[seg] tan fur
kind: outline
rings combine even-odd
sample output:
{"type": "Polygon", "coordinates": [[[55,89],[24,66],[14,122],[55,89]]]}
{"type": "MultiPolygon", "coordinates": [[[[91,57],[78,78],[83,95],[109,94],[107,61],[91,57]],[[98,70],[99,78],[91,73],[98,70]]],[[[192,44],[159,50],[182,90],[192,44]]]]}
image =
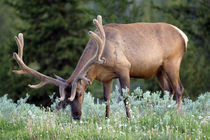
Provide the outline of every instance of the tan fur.
{"type": "Polygon", "coordinates": [[[188,38],[185,33],[175,26],[173,25],[170,26],[174,27],[177,31],[178,29],[178,31],[182,36],[185,42],[185,46],[187,50],[187,46],[188,38]]]}
{"type": "MultiPolygon", "coordinates": [[[[24,42],[22,34],[15,38],[19,49],[18,54],[14,53],[14,58],[18,63],[22,69],[21,71],[13,71],[18,74],[29,74],[43,81],[37,85],[29,85],[33,88],[39,88],[47,84],[53,84],[60,87],[59,88],[61,99],[65,101],[69,97],[73,119],[80,119],[82,114],[81,109],[85,91],[89,85],[95,79],[103,83],[104,91],[104,101],[110,101],[110,94],[112,90],[112,79],[119,78],[121,88],[130,88],[130,77],[139,78],[149,78],[157,76],[158,82],[161,88],[170,92],[170,95],[175,95],[179,110],[181,103],[182,95],[184,88],[179,77],[179,73],[181,62],[185,52],[186,52],[188,39],[186,35],[179,29],[172,25],[164,23],[144,23],[122,24],[110,24],[102,26],[102,17],[98,16],[94,23],[98,29],[94,32],[96,33],[90,32],[91,37],[73,73],[66,81],[56,75],[56,79],[50,77],[42,74],[32,69],[25,65],[22,59],[24,42]]],[[[124,100],[127,118],[130,118],[130,111],[126,95],[125,97],[121,91],[121,95],[124,96],[124,100]]],[[[106,117],[109,117],[110,104],[106,104],[106,117]]]]}
{"type": "MultiPolygon", "coordinates": [[[[95,79],[99,81],[103,82],[104,90],[104,98],[106,102],[110,100],[111,87],[112,79],[119,78],[121,87],[124,88],[130,88],[130,77],[139,78],[150,78],[157,75],[160,86],[163,90],[168,90],[171,95],[175,94],[178,105],[178,108],[180,108],[180,103],[182,95],[184,89],[179,78],[179,72],[181,61],[186,50],[187,42],[188,41],[187,37],[181,30],[174,26],[169,24],[163,23],[135,23],[131,24],[112,24],[104,25],[104,30],[106,35],[106,39],[104,48],[102,56],[106,59],[106,63],[101,65],[102,64],[95,64],[90,67],[87,72],[86,76],[91,82],[95,79]]],[[[67,81],[70,85],[75,77],[88,60],[93,56],[95,51],[97,47],[96,43],[91,39],[90,39],[72,75],[67,81]]],[[[125,102],[126,112],[128,118],[130,117],[129,108],[129,104],[126,104],[127,100],[126,98],[124,101],[125,102]]],[[[109,117],[109,111],[110,107],[107,104],[106,111],[106,117],[109,117]]],[[[84,90],[88,87],[83,81],[81,86],[86,87],[84,90]]]]}
{"type": "MultiPolygon", "coordinates": [[[[117,73],[121,68],[128,68],[130,72],[130,77],[143,78],[151,78],[157,73],[158,69],[164,62],[168,57],[172,57],[175,55],[183,56],[185,46],[181,43],[183,39],[179,34],[181,33],[175,31],[173,26],[165,23],[135,23],[133,24],[113,24],[105,25],[104,28],[106,35],[106,40],[104,49],[102,57],[105,57],[107,60],[106,64],[102,65],[96,65],[97,69],[97,73],[96,78],[100,81],[108,80],[112,78],[117,78],[117,73]],[[111,74],[111,78],[109,78],[111,74]],[[107,78],[100,78],[105,77],[107,78]]],[[[74,76],[78,73],[79,69],[84,66],[84,65],[93,55],[96,49],[96,45],[91,38],[91,40],[88,43],[82,55],[74,72],[71,76],[67,81],[71,82],[74,76]]]]}

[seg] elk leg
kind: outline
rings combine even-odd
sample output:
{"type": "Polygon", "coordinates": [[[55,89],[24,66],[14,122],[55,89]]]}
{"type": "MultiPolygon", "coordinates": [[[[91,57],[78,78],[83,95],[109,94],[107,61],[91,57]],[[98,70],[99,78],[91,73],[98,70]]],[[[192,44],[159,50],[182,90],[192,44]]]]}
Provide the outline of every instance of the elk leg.
{"type": "Polygon", "coordinates": [[[174,93],[169,79],[166,73],[162,68],[157,74],[157,76],[158,82],[163,92],[164,91],[168,91],[170,94],[171,97],[174,93]]]}
{"type": "Polygon", "coordinates": [[[176,61],[175,60],[173,64],[173,60],[172,62],[167,63],[164,67],[165,70],[172,86],[173,90],[173,91],[175,94],[176,101],[178,105],[177,108],[177,110],[179,110],[181,106],[182,95],[184,91],[184,87],[183,87],[179,77],[179,71],[180,63],[176,61]]]}
{"type": "Polygon", "coordinates": [[[104,100],[106,103],[106,113],[105,117],[108,118],[109,118],[110,114],[110,95],[112,91],[112,80],[111,80],[107,82],[103,82],[104,94],[104,100]]]}
{"type": "Polygon", "coordinates": [[[176,96],[176,100],[178,103],[178,111],[180,109],[181,105],[182,97],[184,90],[184,88],[182,84],[180,79],[179,78],[179,83],[176,96]]]}
{"type": "MultiPolygon", "coordinates": [[[[123,73],[122,71],[119,77],[121,88],[125,89],[128,88],[129,89],[130,87],[130,79],[129,72],[125,72],[123,73]]],[[[123,96],[123,98],[125,106],[127,118],[130,118],[130,104],[128,102],[128,96],[127,95],[123,95],[123,93],[121,90],[121,96],[123,96]]],[[[129,95],[129,90],[128,92],[127,94],[129,95]]]]}

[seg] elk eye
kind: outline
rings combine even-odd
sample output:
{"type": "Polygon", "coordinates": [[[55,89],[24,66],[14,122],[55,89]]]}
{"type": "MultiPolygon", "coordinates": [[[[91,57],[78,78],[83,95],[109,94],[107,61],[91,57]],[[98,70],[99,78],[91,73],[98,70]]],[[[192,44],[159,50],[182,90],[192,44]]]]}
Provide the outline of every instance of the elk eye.
{"type": "Polygon", "coordinates": [[[80,97],[82,96],[82,92],[78,92],[77,96],[80,97]]]}
{"type": "Polygon", "coordinates": [[[81,91],[79,94],[80,98],[82,95],[81,91]]]}

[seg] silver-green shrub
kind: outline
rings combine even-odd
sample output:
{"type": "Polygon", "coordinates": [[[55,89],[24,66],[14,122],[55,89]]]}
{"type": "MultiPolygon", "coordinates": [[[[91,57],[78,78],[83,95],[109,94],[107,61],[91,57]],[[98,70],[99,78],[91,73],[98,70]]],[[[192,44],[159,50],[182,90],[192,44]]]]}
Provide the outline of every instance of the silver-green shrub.
{"type": "MultiPolygon", "coordinates": [[[[58,99],[48,108],[42,108],[26,103],[29,96],[27,94],[26,98],[18,100],[16,104],[5,95],[0,98],[0,139],[6,139],[10,138],[10,135],[14,135],[21,139],[135,139],[137,138],[142,139],[206,139],[210,138],[209,133],[210,127],[210,92],[207,92],[198,97],[197,101],[193,101],[187,98],[183,99],[181,110],[177,113],[176,106],[176,102],[170,97],[168,92],[164,92],[164,97],[160,98],[161,92],[152,93],[148,91],[144,92],[139,88],[138,88],[131,92],[131,96],[126,96],[128,89],[123,90],[125,97],[128,97],[131,105],[131,119],[127,120],[122,96],[121,101],[118,103],[119,92],[118,92],[117,86],[111,95],[111,101],[109,102],[111,106],[110,118],[105,120],[105,107],[107,103],[94,98],[90,93],[86,93],[82,109],[83,115],[81,121],[74,121],[71,117],[70,106],[63,110],[56,110],[56,104],[58,103],[58,99]],[[13,132],[9,129],[18,129],[16,134],[13,132]]],[[[54,95],[50,97],[52,99],[54,95]]]]}

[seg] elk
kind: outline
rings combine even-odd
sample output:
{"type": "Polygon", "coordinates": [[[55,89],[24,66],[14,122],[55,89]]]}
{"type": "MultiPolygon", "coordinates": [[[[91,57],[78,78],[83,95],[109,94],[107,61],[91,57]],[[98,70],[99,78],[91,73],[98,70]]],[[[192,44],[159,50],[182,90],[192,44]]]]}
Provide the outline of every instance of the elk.
{"type": "MultiPolygon", "coordinates": [[[[55,76],[57,78],[52,78],[32,69],[25,65],[22,58],[24,45],[23,34],[20,33],[15,39],[18,47],[18,54],[14,52],[13,56],[22,70],[17,71],[13,71],[18,74],[29,74],[41,80],[41,83],[37,85],[28,85],[32,88],[40,88],[47,84],[53,84],[59,87],[60,97],[60,101],[68,101],[71,106],[71,111],[73,119],[80,119],[82,115],[81,109],[85,91],[92,82],[93,80],[97,80],[103,83],[104,95],[104,100],[108,102],[110,99],[110,95],[112,91],[112,79],[119,78],[121,88],[130,88],[130,77],[147,79],[156,76],[159,84],[162,90],[170,91],[170,95],[175,95],[178,109],[180,108],[181,104],[182,96],[184,89],[179,77],[179,72],[181,61],[187,49],[188,38],[181,30],[174,26],[166,23],[143,23],[121,24],[112,24],[102,25],[102,18],[100,15],[92,22],[97,26],[95,32],[89,31],[90,40],[87,44],[83,53],[72,75],[66,80],[62,79],[61,77],[55,76]]],[[[123,98],[124,101],[127,118],[130,118],[130,109],[128,101],[127,103],[128,98],[123,98]]],[[[107,104],[105,116],[110,117],[110,104],[107,104]]],[[[122,91],[121,94],[123,96],[122,91]]]]}

